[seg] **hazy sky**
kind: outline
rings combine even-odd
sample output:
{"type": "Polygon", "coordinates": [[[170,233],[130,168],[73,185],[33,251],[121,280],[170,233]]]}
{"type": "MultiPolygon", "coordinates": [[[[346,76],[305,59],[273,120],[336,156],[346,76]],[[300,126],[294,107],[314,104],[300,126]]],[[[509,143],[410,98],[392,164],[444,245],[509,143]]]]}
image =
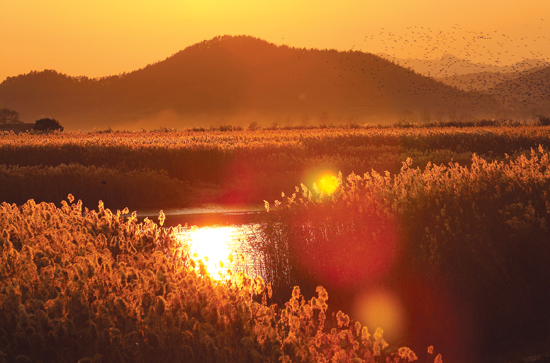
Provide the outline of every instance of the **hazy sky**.
{"type": "Polygon", "coordinates": [[[53,69],[73,76],[82,75],[93,77],[105,76],[134,70],[163,59],[194,43],[220,35],[251,35],[278,44],[309,48],[355,49],[374,53],[385,52],[401,57],[436,58],[447,52],[474,60],[507,63],[520,60],[524,57],[549,59],[550,55],[550,1],[546,0],[321,0],[203,0],[197,1],[177,0],[0,0],[0,80],[33,70],[53,69]]]}

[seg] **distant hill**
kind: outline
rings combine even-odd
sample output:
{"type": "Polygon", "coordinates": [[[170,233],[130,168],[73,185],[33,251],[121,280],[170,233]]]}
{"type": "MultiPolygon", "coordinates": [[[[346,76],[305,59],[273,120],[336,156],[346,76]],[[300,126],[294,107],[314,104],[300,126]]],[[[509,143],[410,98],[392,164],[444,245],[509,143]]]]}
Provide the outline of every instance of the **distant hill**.
{"type": "Polygon", "coordinates": [[[422,74],[431,77],[444,84],[455,87],[465,91],[478,91],[486,95],[490,95],[499,102],[500,106],[507,111],[501,113],[501,116],[520,117],[532,117],[538,114],[550,114],[550,96],[549,63],[543,60],[529,59],[506,66],[502,66],[480,63],[475,63],[447,54],[439,59],[403,59],[392,57],[386,54],[378,54],[384,58],[422,74]]]}
{"type": "Polygon", "coordinates": [[[531,72],[529,71],[523,71],[522,73],[518,72],[486,72],[472,73],[436,78],[435,79],[445,84],[467,91],[485,91],[493,87],[502,82],[519,77],[521,76],[523,72],[531,72]]]}
{"type": "Polygon", "coordinates": [[[485,93],[494,97],[504,106],[510,108],[522,108],[531,110],[535,113],[546,114],[550,114],[550,67],[546,67],[522,75],[516,78],[504,81],[488,89],[485,93]]]}
{"type": "Polygon", "coordinates": [[[465,92],[414,72],[375,55],[356,51],[341,52],[333,50],[301,49],[275,45],[249,36],[221,36],[192,45],[164,60],[129,73],[97,79],[67,76],[52,70],[36,71],[9,78],[0,84],[0,106],[17,110],[24,121],[33,121],[42,116],[55,117],[67,129],[90,129],[95,127],[134,128],[179,127],[228,123],[245,125],[251,122],[328,123],[395,120],[404,115],[432,115],[438,118],[462,115],[469,117],[491,115],[499,109],[499,105],[492,97],[474,92],[465,92]]]}
{"type": "Polygon", "coordinates": [[[470,76],[474,74],[488,74],[492,73],[501,75],[509,73],[518,74],[525,72],[550,66],[550,63],[543,60],[533,59],[526,59],[511,65],[504,66],[482,63],[475,63],[466,59],[462,59],[451,54],[445,54],[439,59],[424,59],[402,58],[397,58],[385,53],[378,53],[379,56],[423,75],[438,79],[444,79],[463,75],[470,76]]]}

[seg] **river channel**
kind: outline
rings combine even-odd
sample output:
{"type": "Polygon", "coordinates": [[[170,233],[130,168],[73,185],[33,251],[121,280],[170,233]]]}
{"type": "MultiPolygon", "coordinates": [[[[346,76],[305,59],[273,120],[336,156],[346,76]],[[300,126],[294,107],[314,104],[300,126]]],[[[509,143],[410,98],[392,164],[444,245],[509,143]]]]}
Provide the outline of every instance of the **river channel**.
{"type": "MultiPolygon", "coordinates": [[[[165,217],[164,227],[180,227],[176,235],[188,244],[195,258],[202,260],[212,277],[218,279],[229,269],[234,272],[242,271],[253,277],[260,275],[261,257],[253,251],[249,244],[249,240],[257,235],[260,217],[265,211],[264,206],[252,206],[230,207],[215,205],[207,205],[202,207],[163,210],[165,217]]],[[[137,212],[138,220],[147,218],[158,223],[159,210],[145,210],[137,212]]]]}

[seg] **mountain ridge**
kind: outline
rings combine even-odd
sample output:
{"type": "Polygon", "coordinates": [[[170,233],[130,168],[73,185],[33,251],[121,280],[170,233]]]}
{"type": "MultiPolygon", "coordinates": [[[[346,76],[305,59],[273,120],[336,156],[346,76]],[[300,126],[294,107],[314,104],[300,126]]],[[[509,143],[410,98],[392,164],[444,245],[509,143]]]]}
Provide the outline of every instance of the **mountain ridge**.
{"type": "Polygon", "coordinates": [[[402,114],[438,114],[464,112],[471,116],[481,117],[498,111],[499,105],[492,97],[473,92],[467,92],[445,85],[369,53],[354,51],[321,50],[278,46],[260,39],[248,36],[219,36],[190,46],[163,60],[128,73],[100,78],[71,77],[49,70],[10,77],[0,84],[0,107],[7,107],[19,111],[23,119],[35,119],[41,115],[47,115],[59,119],[69,129],[125,126],[129,128],[145,125],[149,128],[157,126],[182,127],[222,122],[249,123],[242,115],[268,120],[296,122],[336,122],[387,119],[393,121],[402,114]],[[168,115],[165,126],[161,115],[168,115]]]}
{"type": "Polygon", "coordinates": [[[463,59],[448,53],[445,54],[438,59],[397,58],[386,53],[378,53],[377,55],[383,58],[427,76],[437,79],[441,79],[478,73],[494,73],[501,74],[514,73],[518,74],[550,66],[550,63],[544,60],[536,59],[528,59],[509,65],[499,65],[487,63],[475,63],[467,59],[463,59]]]}

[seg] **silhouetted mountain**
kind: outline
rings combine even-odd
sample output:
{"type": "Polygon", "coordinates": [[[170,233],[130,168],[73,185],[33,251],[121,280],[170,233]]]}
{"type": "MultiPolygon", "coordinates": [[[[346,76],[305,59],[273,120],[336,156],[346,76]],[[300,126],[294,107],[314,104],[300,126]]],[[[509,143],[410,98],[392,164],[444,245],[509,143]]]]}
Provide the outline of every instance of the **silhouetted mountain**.
{"type": "Polygon", "coordinates": [[[487,90],[486,94],[493,96],[503,105],[510,108],[521,108],[532,111],[533,113],[546,114],[550,114],[550,67],[546,67],[522,75],[516,78],[504,81],[487,90]]]}
{"type": "Polygon", "coordinates": [[[475,63],[466,59],[462,59],[451,54],[445,54],[439,59],[429,59],[397,58],[385,53],[379,53],[378,55],[397,64],[421,74],[427,76],[438,79],[447,79],[455,77],[465,76],[472,77],[473,74],[495,74],[503,76],[508,73],[512,73],[518,75],[522,73],[545,67],[550,65],[549,63],[543,60],[533,59],[526,59],[508,66],[504,66],[482,63],[475,63]]]}
{"type": "Polygon", "coordinates": [[[447,85],[455,87],[465,91],[478,91],[488,95],[492,95],[506,112],[500,114],[512,117],[531,117],[538,113],[545,114],[550,112],[548,81],[548,70],[549,63],[543,60],[527,59],[508,66],[502,66],[480,63],[475,63],[447,54],[439,59],[402,59],[393,57],[386,54],[378,54],[395,63],[413,70],[424,75],[429,76],[447,85]]]}
{"type": "Polygon", "coordinates": [[[94,127],[125,127],[131,129],[132,125],[147,128],[164,127],[180,127],[199,124],[226,123],[229,118],[233,123],[249,124],[241,115],[254,115],[260,124],[267,120],[285,120],[296,123],[320,121],[331,123],[370,120],[382,123],[384,117],[393,121],[401,115],[435,115],[439,118],[448,115],[482,116],[493,113],[500,107],[491,97],[477,93],[468,93],[416,73],[372,54],[355,51],[341,52],[333,50],[302,49],[279,46],[248,36],[220,36],[188,47],[165,60],[130,73],[96,79],[84,77],[71,77],[49,70],[11,77],[0,84],[0,106],[17,110],[25,121],[32,121],[42,116],[53,116],[68,129],[90,129],[94,127]]]}
{"type": "Polygon", "coordinates": [[[468,91],[474,90],[479,91],[486,91],[494,87],[503,82],[515,79],[525,79],[531,73],[544,69],[545,67],[540,66],[528,67],[517,66],[515,71],[506,72],[502,71],[496,72],[487,72],[471,73],[451,76],[440,78],[435,78],[439,81],[445,84],[449,85],[468,91]]]}
{"type": "MultiPolygon", "coordinates": [[[[467,91],[485,91],[504,81],[519,77],[524,73],[516,72],[480,72],[478,73],[470,73],[438,78],[435,79],[445,84],[467,91]]],[[[522,71],[526,73],[530,71],[522,71]]]]}

